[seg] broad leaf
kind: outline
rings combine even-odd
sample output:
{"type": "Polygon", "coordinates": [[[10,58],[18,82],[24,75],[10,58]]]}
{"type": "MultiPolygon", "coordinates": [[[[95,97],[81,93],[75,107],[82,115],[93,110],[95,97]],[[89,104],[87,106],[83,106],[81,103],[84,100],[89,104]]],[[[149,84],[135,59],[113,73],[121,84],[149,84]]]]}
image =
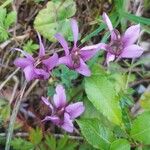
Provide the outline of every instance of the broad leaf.
{"type": "Polygon", "coordinates": [[[111,150],[130,150],[130,143],[125,139],[120,139],[116,140],[111,144],[110,149],[111,150]]]}
{"type": "Polygon", "coordinates": [[[150,92],[146,91],[148,92],[146,92],[141,96],[140,103],[141,107],[145,110],[146,110],[150,111],[150,92]]]}
{"type": "Polygon", "coordinates": [[[111,131],[100,123],[98,119],[80,119],[82,120],[78,120],[77,122],[80,128],[83,135],[89,143],[90,144],[94,147],[100,149],[106,149],[106,150],[108,149],[110,145],[113,140],[113,135],[111,131]]]}
{"type": "Polygon", "coordinates": [[[62,34],[68,39],[71,34],[70,27],[70,23],[69,18],[73,16],[75,14],[76,10],[76,6],[74,1],[72,0],[66,0],[64,1],[51,1],[47,3],[47,7],[39,12],[39,13],[36,18],[34,23],[35,27],[35,29],[43,35],[43,36],[51,41],[55,41],[54,34],[58,33],[58,32],[62,34]]]}
{"type": "Polygon", "coordinates": [[[131,136],[133,139],[143,143],[144,144],[150,144],[150,112],[145,112],[143,113],[136,118],[133,123],[131,130],[131,136]]]}
{"type": "Polygon", "coordinates": [[[107,75],[103,69],[102,69],[98,66],[94,66],[92,70],[92,76],[85,79],[85,88],[88,99],[90,100],[97,109],[98,110],[105,116],[109,119],[108,120],[118,125],[121,125],[122,121],[121,108],[120,108],[118,96],[116,94],[116,90],[115,92],[114,85],[109,80],[107,77],[107,75]]]}

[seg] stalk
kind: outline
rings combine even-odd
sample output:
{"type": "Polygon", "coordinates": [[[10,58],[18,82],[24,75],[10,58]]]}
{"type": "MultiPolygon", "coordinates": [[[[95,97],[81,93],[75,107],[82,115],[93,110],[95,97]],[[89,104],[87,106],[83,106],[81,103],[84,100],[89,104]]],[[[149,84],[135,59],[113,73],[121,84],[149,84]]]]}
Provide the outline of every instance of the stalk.
{"type": "Polygon", "coordinates": [[[16,119],[19,109],[20,105],[22,101],[23,96],[25,91],[26,85],[27,87],[27,82],[25,81],[21,91],[20,98],[17,99],[14,106],[11,117],[10,116],[10,120],[7,136],[6,141],[5,150],[10,150],[10,147],[11,141],[13,134],[14,126],[16,119]]]}

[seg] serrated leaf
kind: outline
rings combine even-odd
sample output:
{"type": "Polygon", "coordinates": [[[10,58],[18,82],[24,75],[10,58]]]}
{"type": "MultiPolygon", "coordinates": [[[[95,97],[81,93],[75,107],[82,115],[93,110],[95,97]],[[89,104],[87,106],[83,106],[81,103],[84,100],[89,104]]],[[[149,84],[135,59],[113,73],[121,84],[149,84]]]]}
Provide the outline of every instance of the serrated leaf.
{"type": "Polygon", "coordinates": [[[32,129],[30,132],[29,137],[30,141],[36,146],[37,145],[41,142],[42,138],[43,138],[42,131],[40,128],[35,128],[37,129],[32,129]]]}
{"type": "Polygon", "coordinates": [[[99,69],[101,68],[97,65],[95,65],[92,69],[92,76],[85,79],[85,90],[88,98],[93,104],[102,114],[108,118],[108,120],[118,125],[121,125],[122,121],[121,109],[119,104],[118,95],[117,97],[116,92],[114,88],[114,87],[110,81],[108,80],[107,75],[103,69],[99,69]]]}
{"type": "Polygon", "coordinates": [[[111,150],[130,150],[130,143],[125,139],[120,139],[116,140],[111,144],[110,149],[111,150]]]}
{"type": "Polygon", "coordinates": [[[11,146],[12,146],[14,150],[21,150],[19,149],[24,150],[33,150],[34,148],[33,144],[30,142],[20,138],[16,138],[11,141],[11,146]]]}
{"type": "Polygon", "coordinates": [[[46,135],[45,138],[45,142],[49,149],[55,150],[56,148],[56,141],[55,137],[48,135],[46,135]]]}
{"type": "Polygon", "coordinates": [[[141,142],[146,145],[147,143],[147,145],[150,144],[150,112],[145,112],[140,115],[138,116],[137,117],[133,122],[132,128],[131,129],[131,133],[130,133],[132,138],[137,141],[141,142]]]}
{"type": "Polygon", "coordinates": [[[5,27],[8,28],[10,27],[8,26],[10,26],[15,22],[16,18],[17,17],[16,12],[10,12],[7,16],[5,20],[5,27]]]}
{"type": "Polygon", "coordinates": [[[51,1],[47,3],[47,7],[39,12],[39,13],[36,18],[34,23],[35,29],[39,32],[46,38],[53,42],[56,41],[54,37],[54,34],[58,33],[58,32],[62,34],[67,38],[70,36],[71,29],[70,28],[70,23],[69,18],[73,16],[75,14],[76,10],[76,5],[74,1],[72,0],[67,0],[63,1],[51,1]]]}
{"type": "Polygon", "coordinates": [[[77,120],[77,122],[79,126],[84,137],[85,137],[89,144],[90,144],[94,147],[100,149],[106,149],[106,150],[108,149],[110,145],[113,140],[113,135],[111,131],[100,123],[98,119],[79,119],[81,120],[77,120]]]}
{"type": "Polygon", "coordinates": [[[68,139],[69,138],[65,135],[64,137],[58,140],[57,146],[57,150],[62,150],[67,143],[68,139]]]}

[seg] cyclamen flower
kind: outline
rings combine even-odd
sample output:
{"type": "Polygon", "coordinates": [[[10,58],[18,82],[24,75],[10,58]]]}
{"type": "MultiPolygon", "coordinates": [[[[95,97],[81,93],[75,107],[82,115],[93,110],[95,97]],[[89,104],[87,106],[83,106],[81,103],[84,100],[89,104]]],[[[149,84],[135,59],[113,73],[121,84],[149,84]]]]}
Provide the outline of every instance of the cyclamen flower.
{"type": "Polygon", "coordinates": [[[79,29],[78,28],[77,21],[75,19],[71,19],[71,26],[73,34],[74,42],[74,47],[69,49],[68,44],[64,38],[61,34],[56,34],[55,36],[56,38],[62,46],[65,52],[65,56],[59,58],[58,65],[60,64],[64,64],[71,69],[76,71],[81,74],[85,76],[90,76],[91,74],[91,72],[85,62],[92,58],[97,52],[99,50],[103,47],[104,44],[102,43],[94,45],[88,46],[82,47],[84,48],[79,48],[77,45],[79,29]]]}
{"type": "Polygon", "coordinates": [[[137,40],[139,36],[140,32],[140,25],[134,25],[128,28],[122,36],[120,34],[118,30],[113,28],[112,24],[109,18],[105,12],[102,16],[105,23],[106,23],[111,35],[111,40],[109,44],[105,45],[105,47],[103,47],[107,52],[106,61],[108,65],[110,63],[108,62],[115,60],[115,58],[136,58],[141,56],[143,52],[143,51],[142,47],[138,46],[139,45],[134,44],[137,40]]]}
{"type": "Polygon", "coordinates": [[[73,132],[74,127],[73,124],[73,120],[79,116],[83,113],[85,108],[84,107],[82,102],[78,102],[71,104],[67,104],[65,90],[62,85],[57,85],[56,89],[56,93],[53,98],[53,102],[55,103],[51,104],[48,99],[49,98],[46,98],[42,97],[42,101],[50,108],[51,112],[52,112],[50,116],[46,116],[44,120],[42,121],[50,121],[59,127],[60,127],[68,132],[73,132]]]}
{"type": "Polygon", "coordinates": [[[41,40],[41,38],[39,34],[38,33],[39,43],[40,47],[38,56],[36,57],[35,58],[28,53],[20,49],[16,48],[15,50],[19,51],[26,57],[24,58],[17,58],[14,62],[14,64],[18,67],[19,67],[24,70],[23,71],[25,75],[26,80],[29,81],[36,79],[44,79],[44,80],[49,78],[50,74],[50,70],[52,70],[56,65],[58,61],[58,55],[55,53],[50,57],[45,54],[45,49],[41,40]]]}

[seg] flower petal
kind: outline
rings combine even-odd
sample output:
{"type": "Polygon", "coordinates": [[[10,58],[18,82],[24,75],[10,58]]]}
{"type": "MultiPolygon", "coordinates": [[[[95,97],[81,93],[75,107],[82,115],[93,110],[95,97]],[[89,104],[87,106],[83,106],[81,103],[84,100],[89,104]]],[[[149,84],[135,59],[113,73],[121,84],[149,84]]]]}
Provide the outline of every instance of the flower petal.
{"type": "Polygon", "coordinates": [[[77,21],[75,19],[71,19],[71,26],[73,34],[74,40],[74,48],[78,47],[77,46],[78,36],[79,31],[77,21]]]}
{"type": "Polygon", "coordinates": [[[67,42],[61,34],[57,33],[56,35],[55,33],[55,37],[59,42],[63,48],[65,52],[65,55],[69,55],[69,50],[68,43],[67,42]]]}
{"type": "Polygon", "coordinates": [[[72,133],[73,131],[74,126],[73,125],[72,120],[70,118],[69,114],[65,113],[64,114],[64,122],[61,126],[61,128],[62,128],[68,132],[72,133]]]}
{"type": "Polygon", "coordinates": [[[41,38],[40,34],[37,32],[38,37],[40,46],[39,53],[39,57],[46,55],[45,54],[45,49],[43,44],[41,38]]]}
{"type": "Polygon", "coordinates": [[[30,66],[25,67],[23,71],[24,71],[26,80],[29,81],[30,81],[36,78],[37,77],[34,71],[34,67],[32,65],[28,65],[30,66]]]}
{"type": "Polygon", "coordinates": [[[69,67],[73,66],[72,65],[70,55],[69,55],[67,56],[66,56],[59,58],[57,65],[63,64],[69,67]]]}
{"type": "Polygon", "coordinates": [[[43,69],[39,69],[35,68],[34,71],[37,75],[38,77],[38,79],[44,79],[45,80],[49,78],[50,74],[43,69]]]}
{"type": "Polygon", "coordinates": [[[78,103],[71,104],[67,106],[65,110],[66,110],[66,112],[70,115],[71,119],[75,119],[76,118],[82,114],[84,112],[85,108],[83,105],[83,102],[76,102],[78,103]]]}
{"type": "Polygon", "coordinates": [[[82,59],[80,59],[80,67],[75,69],[77,72],[85,76],[90,76],[91,74],[91,72],[88,67],[82,59]]]}
{"type": "Polygon", "coordinates": [[[108,52],[106,56],[106,62],[108,66],[110,64],[108,63],[115,60],[115,55],[112,54],[108,52]]]}
{"type": "Polygon", "coordinates": [[[113,33],[114,28],[113,30],[113,26],[111,22],[111,21],[106,13],[103,13],[102,17],[108,28],[111,34],[111,40],[115,40],[116,38],[116,36],[114,32],[113,33]]]}
{"type": "Polygon", "coordinates": [[[106,49],[106,44],[102,43],[98,43],[100,44],[90,45],[92,46],[86,46],[82,48],[81,49],[80,53],[83,60],[86,61],[92,58],[98,51],[102,49],[106,49]]]}
{"type": "Polygon", "coordinates": [[[23,70],[26,66],[34,64],[32,63],[34,62],[27,58],[17,58],[14,62],[14,63],[16,66],[22,68],[23,70]]]}
{"type": "Polygon", "coordinates": [[[120,57],[127,58],[136,58],[141,56],[144,50],[143,49],[143,48],[137,45],[134,44],[126,47],[125,47],[121,55],[120,56],[120,57]]]}
{"type": "Polygon", "coordinates": [[[108,27],[108,28],[111,32],[113,29],[113,28],[112,24],[107,14],[104,12],[102,16],[102,17],[104,21],[108,27]]]}
{"type": "Polygon", "coordinates": [[[122,38],[122,40],[125,46],[128,46],[136,42],[136,41],[139,37],[140,31],[140,24],[136,25],[134,25],[128,28],[124,34],[122,38]]]}
{"type": "Polygon", "coordinates": [[[41,99],[48,107],[49,105],[49,107],[51,110],[53,114],[54,109],[52,105],[49,101],[48,98],[46,98],[42,96],[41,99]]]}
{"type": "Polygon", "coordinates": [[[99,44],[92,45],[90,46],[86,46],[82,48],[81,47],[81,51],[86,51],[96,49],[104,49],[105,51],[107,44],[103,43],[99,43],[99,44]]]}
{"type": "Polygon", "coordinates": [[[42,61],[44,63],[42,64],[46,64],[45,65],[48,69],[49,71],[53,69],[56,65],[58,62],[58,57],[57,53],[54,53],[53,56],[52,56],[47,59],[42,61]]]}
{"type": "Polygon", "coordinates": [[[50,121],[54,123],[55,125],[59,125],[60,121],[60,118],[57,116],[47,116],[41,121],[50,121]]]}
{"type": "Polygon", "coordinates": [[[66,97],[65,90],[62,85],[57,85],[56,90],[56,94],[54,94],[53,101],[54,99],[54,103],[56,107],[57,108],[61,108],[65,106],[66,104],[66,97]]]}
{"type": "Polygon", "coordinates": [[[34,58],[28,53],[18,48],[17,48],[12,49],[20,52],[21,52],[24,56],[32,61],[34,61],[34,58]]]}

